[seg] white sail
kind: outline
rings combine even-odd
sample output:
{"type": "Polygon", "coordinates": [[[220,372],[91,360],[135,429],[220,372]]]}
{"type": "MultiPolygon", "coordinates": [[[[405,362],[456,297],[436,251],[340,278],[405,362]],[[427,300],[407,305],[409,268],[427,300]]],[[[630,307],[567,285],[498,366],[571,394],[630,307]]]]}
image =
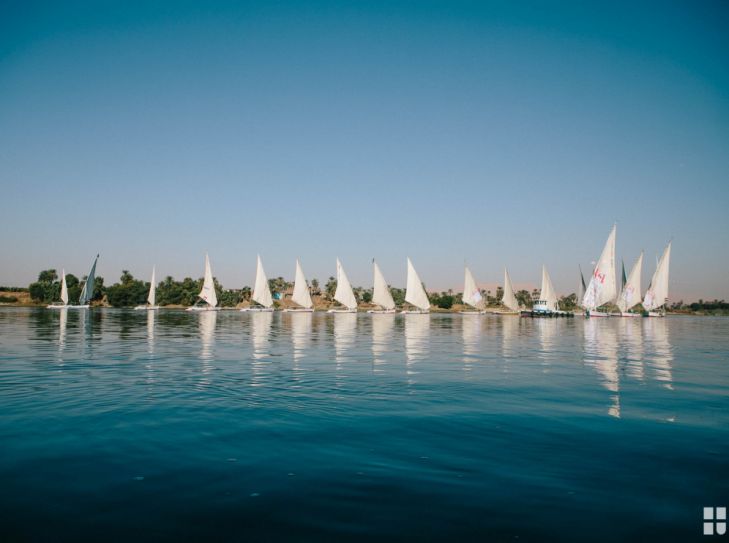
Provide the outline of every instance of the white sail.
{"type": "Polygon", "coordinates": [[[465,266],[464,290],[462,299],[464,303],[475,308],[480,308],[483,306],[482,301],[483,298],[474,278],[469,268],[465,266]]]}
{"type": "Polygon", "coordinates": [[[409,257],[407,260],[407,280],[405,301],[417,307],[422,310],[428,310],[430,307],[430,303],[427,294],[419,277],[409,257]]]}
{"type": "Polygon", "coordinates": [[[153,307],[155,306],[156,298],[156,291],[155,266],[153,266],[153,270],[151,279],[150,288],[147,300],[149,305],[153,307]]]}
{"type": "Polygon", "coordinates": [[[66,280],[65,270],[62,270],[61,285],[61,292],[60,296],[61,300],[63,303],[63,305],[68,305],[68,292],[66,280]]]}
{"type": "Polygon", "coordinates": [[[395,308],[395,304],[385,279],[376,262],[373,260],[374,275],[373,294],[372,302],[386,310],[391,310],[395,308]]]}
{"type": "Polygon", "coordinates": [[[644,310],[649,311],[661,307],[666,303],[668,297],[669,275],[669,268],[671,248],[671,242],[669,242],[660,259],[643,302],[644,310]]]}
{"type": "Polygon", "coordinates": [[[353,290],[346,274],[338,258],[336,259],[336,271],[337,285],[334,296],[334,299],[349,309],[355,309],[357,306],[357,302],[353,290]]]}
{"type": "Polygon", "coordinates": [[[217,297],[214,286],[214,282],[210,263],[208,255],[206,253],[205,264],[205,272],[203,285],[200,294],[199,292],[199,297],[212,307],[217,306],[217,297]]]}
{"type": "Polygon", "coordinates": [[[84,305],[89,303],[93,296],[95,279],[95,272],[98,259],[99,255],[97,254],[82,290],[79,301],[79,305],[84,305]]]}
{"type": "Polygon", "coordinates": [[[633,266],[627,278],[627,280],[617,300],[617,305],[621,312],[625,312],[629,309],[641,302],[641,279],[643,256],[642,251],[636,262],[633,266]]]}
{"type": "Polygon", "coordinates": [[[291,300],[304,308],[311,308],[313,305],[306,279],[298,259],[297,258],[296,265],[295,280],[293,294],[291,300]]]}
{"type": "Polygon", "coordinates": [[[510,277],[506,268],[505,267],[504,287],[502,301],[503,305],[509,309],[513,311],[519,311],[519,303],[514,293],[513,286],[510,277]]]}
{"type": "Polygon", "coordinates": [[[617,295],[615,260],[615,248],[616,226],[614,225],[609,235],[601,255],[595,267],[581,304],[586,309],[593,310],[607,303],[614,301],[617,295]]]}
{"type": "Polygon", "coordinates": [[[265,273],[260,255],[257,256],[257,266],[255,282],[252,297],[253,301],[267,308],[272,306],[273,302],[268,280],[265,273]]]}
{"type": "Polygon", "coordinates": [[[543,265],[542,285],[540,295],[540,300],[547,302],[547,309],[554,311],[558,311],[558,302],[557,295],[547,271],[546,266],[543,265]]]}

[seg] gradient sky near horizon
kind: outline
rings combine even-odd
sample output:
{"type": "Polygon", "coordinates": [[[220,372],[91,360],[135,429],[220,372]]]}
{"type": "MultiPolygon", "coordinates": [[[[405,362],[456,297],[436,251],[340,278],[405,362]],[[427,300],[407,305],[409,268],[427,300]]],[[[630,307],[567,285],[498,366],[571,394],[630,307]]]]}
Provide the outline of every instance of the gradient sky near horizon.
{"type": "Polygon", "coordinates": [[[53,267],[83,275],[97,251],[101,253],[98,271],[111,284],[125,268],[146,280],[154,263],[160,276],[201,276],[205,251],[209,252],[215,274],[228,288],[253,284],[256,254],[261,253],[268,275],[292,278],[297,255],[309,279],[332,276],[338,255],[355,285],[371,284],[371,259],[376,256],[390,284],[405,285],[405,256],[410,256],[428,288],[461,288],[465,258],[481,283],[501,283],[505,264],[516,285],[538,285],[545,263],[560,294],[576,290],[578,263],[588,273],[613,223],[618,224],[617,253],[628,265],[645,249],[644,290],[663,246],[672,238],[671,299],[729,298],[729,6],[724,2],[251,2],[125,2],[4,2],[0,7],[0,163],[2,254],[0,285],[27,285],[41,269],[53,267]]]}

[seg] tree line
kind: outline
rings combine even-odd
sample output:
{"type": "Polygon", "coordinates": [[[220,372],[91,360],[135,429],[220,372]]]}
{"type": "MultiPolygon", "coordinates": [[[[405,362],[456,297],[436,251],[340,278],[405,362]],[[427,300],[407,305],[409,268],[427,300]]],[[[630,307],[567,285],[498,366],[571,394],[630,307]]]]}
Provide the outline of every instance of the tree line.
{"type": "MultiPolygon", "coordinates": [[[[104,285],[104,277],[96,276],[92,301],[105,302],[114,307],[132,307],[146,302],[150,286],[150,282],[137,279],[127,270],[123,270],[118,282],[108,286],[104,285]]],[[[203,278],[195,279],[187,277],[180,281],[168,275],[156,287],[156,304],[163,306],[169,305],[190,306],[194,304],[202,287],[203,278]]],[[[54,268],[39,272],[38,280],[29,285],[28,290],[33,301],[47,304],[60,300],[61,283],[57,272],[54,268]]],[[[219,303],[223,307],[234,307],[241,303],[250,301],[252,292],[251,288],[247,286],[240,289],[226,289],[214,278],[215,288],[219,303]]],[[[442,309],[450,309],[455,305],[463,304],[461,292],[448,291],[428,293],[431,304],[442,309]]],[[[309,285],[313,296],[318,296],[325,301],[332,302],[338,281],[330,276],[322,288],[317,279],[312,279],[309,285]]],[[[76,303],[80,295],[86,276],[79,278],[72,274],[67,274],[66,279],[70,303],[76,303]]],[[[282,277],[269,279],[269,286],[275,299],[281,298],[292,289],[293,284],[282,277]]],[[[494,290],[481,290],[485,307],[500,307],[503,294],[502,286],[494,290]]],[[[526,308],[531,308],[539,291],[518,290],[515,295],[520,304],[526,308]]],[[[370,303],[372,299],[372,288],[354,287],[353,290],[358,303],[370,303]]],[[[577,295],[573,293],[560,299],[559,304],[561,310],[572,310],[577,308],[577,295]]],[[[405,302],[405,288],[389,287],[395,304],[401,307],[405,302]]]]}

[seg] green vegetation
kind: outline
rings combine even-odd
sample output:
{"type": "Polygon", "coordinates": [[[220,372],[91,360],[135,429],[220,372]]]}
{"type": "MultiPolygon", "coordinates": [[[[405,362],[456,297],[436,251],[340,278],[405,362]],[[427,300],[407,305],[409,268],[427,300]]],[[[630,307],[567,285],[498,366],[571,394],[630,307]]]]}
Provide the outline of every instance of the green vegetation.
{"type": "Polygon", "coordinates": [[[13,296],[8,296],[0,295],[0,303],[16,303],[18,300],[18,298],[13,296]]]}
{"type": "MultiPolygon", "coordinates": [[[[31,298],[35,302],[48,304],[60,300],[61,282],[55,269],[50,269],[39,272],[38,281],[30,284],[28,288],[31,298]]],[[[66,278],[69,300],[70,303],[76,303],[79,299],[83,284],[86,279],[86,275],[80,281],[74,274],[67,274],[66,278]]],[[[92,297],[92,301],[101,301],[105,294],[104,280],[103,277],[97,276],[94,283],[94,292],[92,297]]]]}

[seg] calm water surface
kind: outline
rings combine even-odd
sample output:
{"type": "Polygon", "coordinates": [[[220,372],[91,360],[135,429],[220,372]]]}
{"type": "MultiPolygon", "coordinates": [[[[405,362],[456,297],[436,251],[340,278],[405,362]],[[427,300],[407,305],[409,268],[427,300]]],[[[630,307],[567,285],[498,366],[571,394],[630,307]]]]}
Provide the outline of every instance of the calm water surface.
{"type": "Polygon", "coordinates": [[[148,540],[327,541],[388,539],[501,541],[590,540],[702,540],[702,507],[729,505],[729,319],[709,318],[532,320],[498,316],[209,313],[3,309],[0,320],[0,539],[29,541],[62,540],[148,540]]]}

